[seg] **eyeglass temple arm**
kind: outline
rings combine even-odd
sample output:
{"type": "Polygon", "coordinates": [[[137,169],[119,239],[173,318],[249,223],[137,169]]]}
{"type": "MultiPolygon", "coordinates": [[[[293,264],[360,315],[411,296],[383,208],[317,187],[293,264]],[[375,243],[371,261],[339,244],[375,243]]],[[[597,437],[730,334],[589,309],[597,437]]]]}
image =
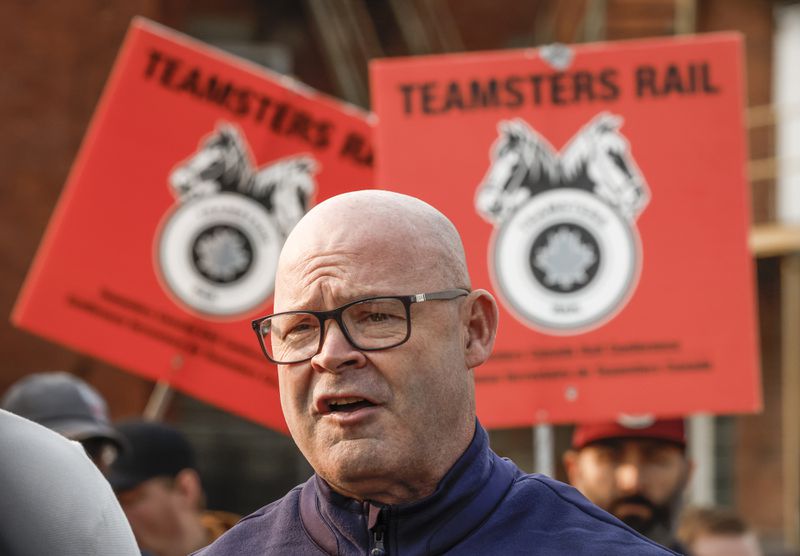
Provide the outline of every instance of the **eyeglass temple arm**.
{"type": "Polygon", "coordinates": [[[415,295],[413,301],[416,302],[420,302],[430,300],[446,300],[453,299],[460,296],[469,295],[469,290],[458,288],[460,289],[447,290],[439,292],[415,295]]]}

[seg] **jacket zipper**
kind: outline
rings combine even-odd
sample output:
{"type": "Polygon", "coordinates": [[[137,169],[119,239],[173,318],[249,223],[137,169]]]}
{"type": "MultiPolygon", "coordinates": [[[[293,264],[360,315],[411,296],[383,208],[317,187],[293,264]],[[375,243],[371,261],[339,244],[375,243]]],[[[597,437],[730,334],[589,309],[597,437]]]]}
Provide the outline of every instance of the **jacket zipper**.
{"type": "Polygon", "coordinates": [[[386,508],[380,509],[374,525],[370,530],[372,534],[372,547],[369,553],[369,556],[386,556],[388,553],[385,547],[386,515],[386,508]]]}

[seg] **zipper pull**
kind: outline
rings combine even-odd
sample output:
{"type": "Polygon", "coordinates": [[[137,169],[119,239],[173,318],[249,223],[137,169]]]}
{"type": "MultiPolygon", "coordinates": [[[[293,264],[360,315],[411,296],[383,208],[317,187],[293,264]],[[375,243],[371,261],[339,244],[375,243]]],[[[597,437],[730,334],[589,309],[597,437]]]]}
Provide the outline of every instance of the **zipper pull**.
{"type": "Polygon", "coordinates": [[[380,527],[373,530],[373,542],[374,546],[370,552],[370,556],[386,556],[386,551],[384,547],[383,534],[383,529],[384,528],[380,527]]]}
{"type": "Polygon", "coordinates": [[[369,511],[369,529],[372,534],[372,547],[368,556],[386,556],[387,553],[384,542],[385,526],[385,509],[370,504],[369,511]]]}

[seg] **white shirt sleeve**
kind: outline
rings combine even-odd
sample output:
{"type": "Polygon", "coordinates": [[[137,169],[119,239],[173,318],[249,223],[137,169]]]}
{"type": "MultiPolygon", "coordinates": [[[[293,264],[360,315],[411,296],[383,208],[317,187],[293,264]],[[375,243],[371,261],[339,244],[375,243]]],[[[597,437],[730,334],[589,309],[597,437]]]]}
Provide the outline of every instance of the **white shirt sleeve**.
{"type": "Polygon", "coordinates": [[[108,482],[87,456],[79,443],[70,441],[49,429],[0,409],[0,554],[11,556],[139,556],[139,552],[131,529],[108,482]]]}

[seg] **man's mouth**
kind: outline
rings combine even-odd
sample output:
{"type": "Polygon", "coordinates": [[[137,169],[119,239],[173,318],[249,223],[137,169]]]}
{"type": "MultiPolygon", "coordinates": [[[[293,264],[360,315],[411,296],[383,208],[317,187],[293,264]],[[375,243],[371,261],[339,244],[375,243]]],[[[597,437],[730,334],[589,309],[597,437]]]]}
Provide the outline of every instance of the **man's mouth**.
{"type": "Polygon", "coordinates": [[[639,494],[637,494],[618,499],[612,504],[611,513],[616,513],[620,508],[634,506],[645,510],[649,513],[652,514],[656,512],[656,505],[646,497],[639,494]]]}
{"type": "Polygon", "coordinates": [[[669,513],[662,508],[658,506],[645,496],[639,494],[617,499],[610,509],[610,512],[633,529],[643,534],[647,534],[661,519],[668,519],[669,513]]]}
{"type": "Polygon", "coordinates": [[[351,413],[363,408],[372,407],[376,405],[368,400],[358,397],[344,397],[327,400],[325,405],[329,413],[351,413]]]}

